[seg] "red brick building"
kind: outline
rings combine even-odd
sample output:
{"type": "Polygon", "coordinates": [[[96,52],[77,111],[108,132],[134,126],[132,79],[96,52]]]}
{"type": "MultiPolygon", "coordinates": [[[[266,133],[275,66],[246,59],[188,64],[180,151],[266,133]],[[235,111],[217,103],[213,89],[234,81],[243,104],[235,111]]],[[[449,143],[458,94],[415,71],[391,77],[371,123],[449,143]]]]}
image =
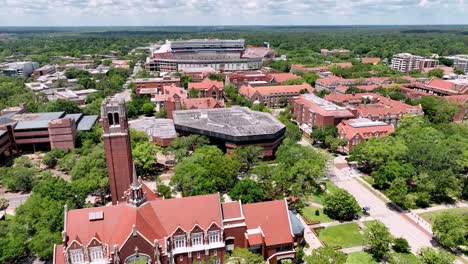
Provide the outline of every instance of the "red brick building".
{"type": "Polygon", "coordinates": [[[373,93],[362,93],[360,94],[330,94],[324,97],[325,99],[338,105],[343,106],[354,112],[356,117],[370,119],[374,121],[378,120],[397,127],[401,118],[406,115],[424,115],[421,105],[413,106],[373,93]]]}
{"type": "Polygon", "coordinates": [[[162,90],[162,94],[153,94],[151,101],[155,103],[157,109],[165,108],[168,118],[173,118],[173,112],[177,110],[190,109],[205,109],[222,108],[225,106],[224,101],[215,99],[211,97],[193,98],[188,98],[188,94],[186,90],[180,87],[172,86],[164,86],[162,90]]]}
{"type": "Polygon", "coordinates": [[[209,78],[205,78],[203,81],[199,82],[190,82],[188,85],[188,89],[194,89],[199,91],[200,98],[201,97],[211,97],[215,99],[216,100],[223,100],[224,96],[224,92],[223,88],[224,86],[223,82],[219,81],[211,80],[209,78]]]}
{"type": "Polygon", "coordinates": [[[180,78],[178,77],[162,77],[160,78],[145,78],[135,79],[135,93],[138,95],[147,95],[158,94],[162,93],[164,85],[165,86],[172,86],[170,85],[180,86],[180,78]]]}
{"type": "Polygon", "coordinates": [[[238,72],[226,75],[226,84],[233,84],[239,87],[243,85],[262,86],[267,86],[271,84],[282,84],[289,80],[294,79],[298,79],[302,77],[292,73],[263,73],[259,71],[255,72],[238,72]]]}
{"type": "Polygon", "coordinates": [[[66,150],[73,149],[75,145],[77,131],[87,131],[91,130],[99,116],[86,116],[82,114],[65,114],[65,112],[29,113],[21,111],[17,113],[10,113],[0,116],[0,130],[9,131],[9,138],[13,147],[23,150],[30,150],[34,151],[41,150],[46,150],[58,148],[66,150]]]}
{"type": "Polygon", "coordinates": [[[354,147],[363,141],[368,140],[375,137],[383,137],[393,133],[395,129],[392,125],[379,121],[373,121],[369,119],[365,118],[359,118],[357,119],[343,120],[337,127],[339,138],[347,140],[347,144],[342,150],[347,153],[354,147]]]}
{"type": "Polygon", "coordinates": [[[404,84],[404,87],[429,95],[444,96],[468,94],[468,83],[464,82],[457,82],[457,80],[450,81],[439,79],[432,79],[426,82],[412,82],[409,84],[404,84]]]}
{"type": "Polygon", "coordinates": [[[316,126],[323,127],[331,125],[336,126],[343,120],[349,119],[355,117],[355,113],[344,107],[336,105],[313,94],[304,94],[292,100],[292,107],[294,115],[302,131],[308,136],[312,131],[312,128],[316,126]]]}
{"type": "Polygon", "coordinates": [[[308,84],[304,83],[299,85],[286,85],[264,86],[260,86],[244,85],[239,88],[239,93],[253,103],[257,103],[262,104],[269,107],[274,107],[283,106],[287,104],[290,98],[297,96],[303,93],[311,93],[314,89],[308,84]]]}
{"type": "MultiPolygon", "coordinates": [[[[137,261],[154,264],[186,264],[209,260],[215,263],[223,263],[225,254],[237,247],[247,248],[262,255],[268,262],[273,264],[284,258],[294,259],[295,253],[294,248],[303,241],[304,228],[295,215],[289,210],[286,200],[281,200],[243,205],[239,202],[221,203],[220,194],[215,194],[169,199],[158,198],[136,175],[135,170],[127,170],[131,165],[130,145],[123,103],[105,101],[103,117],[108,116],[103,124],[106,137],[113,141],[118,132],[127,141],[122,148],[108,148],[106,142],[106,157],[108,164],[122,163],[124,170],[118,173],[109,170],[111,190],[113,184],[122,185],[121,182],[130,182],[124,192],[122,202],[108,206],[70,210],[65,207],[64,218],[64,229],[62,233],[62,244],[54,246],[53,264],[114,263],[130,263],[137,261]]],[[[112,190],[112,196],[121,194],[112,190]]],[[[120,141],[120,137],[115,139],[120,141]]]]}

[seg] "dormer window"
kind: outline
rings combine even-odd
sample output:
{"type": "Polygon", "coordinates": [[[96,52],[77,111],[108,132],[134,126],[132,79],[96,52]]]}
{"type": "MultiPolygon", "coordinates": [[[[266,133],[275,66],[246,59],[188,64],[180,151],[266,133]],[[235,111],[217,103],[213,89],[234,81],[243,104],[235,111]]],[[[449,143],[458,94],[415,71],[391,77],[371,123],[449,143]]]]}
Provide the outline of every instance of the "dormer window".
{"type": "Polygon", "coordinates": [[[181,248],[186,247],[186,240],[185,236],[175,236],[174,239],[174,247],[177,248],[181,248]]]}
{"type": "Polygon", "coordinates": [[[194,233],[196,234],[192,234],[192,246],[201,245],[203,244],[203,233],[194,233]]]}
{"type": "Polygon", "coordinates": [[[71,262],[71,264],[79,264],[84,263],[84,257],[83,250],[81,249],[76,249],[74,250],[70,250],[69,253],[70,258],[71,262]]]}
{"type": "Polygon", "coordinates": [[[211,243],[215,243],[220,242],[220,232],[218,231],[210,231],[209,234],[209,241],[210,245],[211,243]]]}
{"type": "Polygon", "coordinates": [[[98,246],[99,247],[90,247],[89,250],[89,254],[91,262],[92,264],[94,261],[98,261],[104,259],[102,247],[98,246]]]}

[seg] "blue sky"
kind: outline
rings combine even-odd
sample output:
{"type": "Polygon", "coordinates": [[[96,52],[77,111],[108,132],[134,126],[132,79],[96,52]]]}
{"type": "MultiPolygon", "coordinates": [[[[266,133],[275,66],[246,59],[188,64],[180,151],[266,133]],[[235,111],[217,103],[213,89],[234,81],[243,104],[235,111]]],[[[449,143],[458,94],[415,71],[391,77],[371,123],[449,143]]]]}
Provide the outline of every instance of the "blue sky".
{"type": "Polygon", "coordinates": [[[366,24],[379,25],[412,24],[468,24],[468,0],[325,0],[135,0],[131,1],[115,0],[0,0],[0,26],[138,26],[142,25],[155,26],[184,25],[356,25],[366,24]]]}

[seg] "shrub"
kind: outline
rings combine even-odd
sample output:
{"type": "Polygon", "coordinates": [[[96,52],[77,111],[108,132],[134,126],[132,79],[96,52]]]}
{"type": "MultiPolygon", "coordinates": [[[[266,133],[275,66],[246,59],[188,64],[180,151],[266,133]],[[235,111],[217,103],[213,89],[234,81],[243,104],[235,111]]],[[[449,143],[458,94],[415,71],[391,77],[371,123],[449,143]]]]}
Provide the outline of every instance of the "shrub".
{"type": "Polygon", "coordinates": [[[410,247],[406,239],[402,238],[396,238],[395,240],[394,238],[394,243],[392,247],[395,252],[402,253],[409,253],[410,251],[410,247]]]}

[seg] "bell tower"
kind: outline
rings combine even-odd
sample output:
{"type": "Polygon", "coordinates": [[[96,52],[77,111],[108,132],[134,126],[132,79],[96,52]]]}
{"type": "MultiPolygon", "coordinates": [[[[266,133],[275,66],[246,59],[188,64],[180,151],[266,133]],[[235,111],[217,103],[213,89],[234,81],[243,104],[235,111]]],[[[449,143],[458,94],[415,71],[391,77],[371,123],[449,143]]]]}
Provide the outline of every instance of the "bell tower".
{"type": "Polygon", "coordinates": [[[107,165],[109,177],[109,182],[111,193],[112,203],[115,204],[126,200],[125,193],[128,188],[132,183],[133,170],[130,137],[130,132],[128,126],[126,105],[123,100],[119,101],[107,98],[102,102],[101,109],[101,115],[104,132],[104,141],[107,165]]]}

